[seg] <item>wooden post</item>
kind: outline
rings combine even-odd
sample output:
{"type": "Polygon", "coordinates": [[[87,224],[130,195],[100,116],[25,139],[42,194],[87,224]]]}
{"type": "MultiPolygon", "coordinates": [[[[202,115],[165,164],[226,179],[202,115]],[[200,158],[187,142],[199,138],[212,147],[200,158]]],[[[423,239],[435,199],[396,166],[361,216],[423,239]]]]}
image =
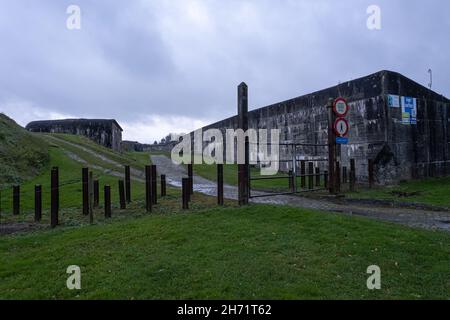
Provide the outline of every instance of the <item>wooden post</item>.
{"type": "Polygon", "coordinates": [[[60,201],[59,184],[59,168],[57,167],[53,167],[53,168],[56,172],[56,186],[55,186],[57,191],[56,192],[56,203],[58,211],[59,211],[60,207],[60,201]]]}
{"type": "MultiPolygon", "coordinates": [[[[249,184],[250,180],[249,165],[249,142],[247,137],[244,143],[245,143],[244,150],[244,163],[238,163],[238,202],[240,206],[248,205],[249,201],[249,193],[250,189],[249,184]]],[[[238,129],[242,129],[246,133],[248,129],[248,87],[245,83],[241,83],[238,87],[238,129]]],[[[240,149],[238,145],[238,150],[240,149]]]]}
{"type": "Polygon", "coordinates": [[[341,191],[341,177],[340,162],[338,161],[336,161],[335,176],[335,193],[340,193],[341,191]]]}
{"type": "Polygon", "coordinates": [[[321,185],[321,181],[320,168],[318,167],[315,168],[315,172],[316,176],[315,174],[316,182],[316,187],[320,187],[321,185]]]}
{"type": "Polygon", "coordinates": [[[301,162],[301,167],[300,171],[301,175],[301,188],[304,189],[306,188],[306,162],[307,161],[303,160],[301,162]]]}
{"type": "Polygon", "coordinates": [[[217,194],[218,204],[219,206],[223,206],[224,204],[224,193],[223,174],[223,164],[217,164],[217,194]]]}
{"type": "Polygon", "coordinates": [[[188,164],[188,170],[189,186],[189,191],[190,195],[193,195],[194,191],[193,184],[193,164],[188,164]]]}
{"type": "Polygon", "coordinates": [[[41,185],[36,185],[35,188],[35,216],[34,218],[35,222],[40,222],[42,218],[42,189],[41,185]]]}
{"type": "Polygon", "coordinates": [[[13,215],[19,215],[20,213],[20,186],[16,185],[17,186],[13,186],[13,215]]]}
{"type": "Polygon", "coordinates": [[[130,170],[130,166],[126,165],[128,166],[125,166],[125,187],[126,197],[126,201],[128,204],[131,203],[131,179],[130,170]]]}
{"type": "Polygon", "coordinates": [[[336,152],[336,136],[333,128],[336,117],[334,113],[333,108],[334,99],[330,98],[327,105],[328,111],[328,139],[329,163],[328,167],[329,175],[329,190],[331,194],[336,193],[336,176],[335,172],[336,152]]]}
{"type": "Polygon", "coordinates": [[[151,179],[152,187],[151,185],[152,195],[152,203],[155,205],[157,205],[157,167],[156,165],[152,165],[151,168],[151,179]]]}
{"type": "Polygon", "coordinates": [[[88,185],[89,195],[89,219],[91,224],[95,223],[94,222],[93,212],[94,202],[94,190],[93,173],[91,170],[89,173],[89,181],[88,185]]]}
{"type": "Polygon", "coordinates": [[[112,217],[111,206],[111,190],[110,186],[106,185],[104,187],[104,208],[105,218],[110,218],[112,217]]]}
{"type": "Polygon", "coordinates": [[[55,228],[58,224],[59,223],[58,218],[58,204],[57,200],[58,194],[58,181],[57,183],[58,178],[58,174],[57,170],[53,169],[51,171],[51,228],[55,228]]]}
{"type": "Polygon", "coordinates": [[[99,187],[99,182],[98,180],[94,180],[94,184],[93,189],[94,187],[94,208],[98,208],[99,206],[99,196],[100,192],[99,187]]]}
{"type": "Polygon", "coordinates": [[[122,210],[126,209],[126,202],[124,186],[124,182],[123,180],[119,180],[118,182],[119,188],[119,193],[120,205],[120,209],[122,210]]]}
{"type": "Polygon", "coordinates": [[[161,175],[161,183],[160,181],[161,185],[161,197],[165,197],[167,193],[166,192],[166,175],[161,175]]]}
{"type": "Polygon", "coordinates": [[[356,177],[356,168],[355,159],[351,159],[350,162],[350,191],[353,192],[355,191],[356,177]]]}
{"type": "Polygon", "coordinates": [[[369,188],[373,188],[374,184],[374,163],[372,159],[369,159],[368,164],[368,174],[369,184],[369,188]]]}
{"type": "Polygon", "coordinates": [[[328,171],[324,171],[324,188],[327,189],[328,189],[328,185],[329,179],[328,171]]]}
{"type": "Polygon", "coordinates": [[[188,198],[189,194],[189,178],[183,178],[182,181],[182,206],[183,210],[185,210],[189,209],[189,202],[188,198]]]}
{"type": "Polygon", "coordinates": [[[83,213],[84,215],[88,215],[89,213],[89,202],[88,204],[89,198],[88,186],[89,174],[89,169],[87,168],[83,168],[82,171],[82,195],[83,213]]]}
{"type": "Polygon", "coordinates": [[[343,184],[347,184],[348,182],[348,174],[347,167],[345,166],[343,167],[342,168],[342,182],[343,184]]]}
{"type": "Polygon", "coordinates": [[[153,212],[152,211],[152,206],[153,202],[152,197],[152,172],[151,166],[147,165],[145,168],[145,184],[146,204],[146,209],[147,213],[153,212]]]}
{"type": "Polygon", "coordinates": [[[308,162],[307,171],[308,169],[307,173],[308,179],[307,177],[308,185],[308,189],[310,189],[310,190],[314,188],[314,164],[312,162],[308,162]]]}

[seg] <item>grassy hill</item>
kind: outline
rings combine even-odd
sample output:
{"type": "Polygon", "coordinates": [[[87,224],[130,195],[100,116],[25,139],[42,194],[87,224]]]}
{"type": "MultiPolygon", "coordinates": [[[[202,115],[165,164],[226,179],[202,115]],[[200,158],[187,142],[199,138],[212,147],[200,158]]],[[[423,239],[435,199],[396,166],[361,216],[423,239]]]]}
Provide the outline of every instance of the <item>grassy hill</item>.
{"type": "Polygon", "coordinates": [[[38,174],[49,161],[48,145],[44,140],[37,136],[28,132],[11,119],[0,112],[0,187],[22,182],[31,178],[38,174]]]}

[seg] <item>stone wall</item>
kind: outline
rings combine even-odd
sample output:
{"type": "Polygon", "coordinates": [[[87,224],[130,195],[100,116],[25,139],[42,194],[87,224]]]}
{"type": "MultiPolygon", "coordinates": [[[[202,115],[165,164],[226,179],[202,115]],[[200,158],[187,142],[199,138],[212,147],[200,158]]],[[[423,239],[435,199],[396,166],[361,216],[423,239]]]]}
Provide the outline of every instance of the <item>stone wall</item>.
{"type": "MultiPolygon", "coordinates": [[[[450,101],[444,97],[395,72],[382,71],[377,73],[310,94],[255,110],[249,112],[249,128],[262,129],[281,129],[280,141],[290,143],[319,144],[327,144],[327,113],[326,106],[328,99],[340,96],[345,97],[352,108],[347,117],[350,123],[349,145],[341,146],[340,159],[342,166],[348,166],[351,158],[357,159],[357,178],[361,181],[368,181],[368,159],[375,159],[375,178],[379,184],[388,184],[413,178],[447,175],[450,171],[450,156],[449,149],[450,135],[448,128],[450,101]],[[417,98],[417,125],[406,125],[402,123],[401,108],[392,108],[387,105],[387,94],[392,94],[417,98]]],[[[327,147],[301,147],[295,152],[298,159],[317,160],[327,157],[327,147]]],[[[224,131],[229,128],[237,128],[237,117],[232,117],[208,126],[202,129],[218,128],[224,131]]],[[[281,148],[281,158],[292,159],[291,151],[286,148],[281,148]]],[[[316,164],[326,169],[326,163],[318,160],[316,164]]],[[[284,171],[290,166],[283,166],[284,171]]]]}
{"type": "Polygon", "coordinates": [[[117,151],[121,151],[122,133],[122,129],[116,120],[94,119],[66,119],[64,120],[54,120],[36,121],[29,123],[26,127],[26,129],[32,132],[59,133],[64,133],[85,136],[99,144],[117,151]]]}

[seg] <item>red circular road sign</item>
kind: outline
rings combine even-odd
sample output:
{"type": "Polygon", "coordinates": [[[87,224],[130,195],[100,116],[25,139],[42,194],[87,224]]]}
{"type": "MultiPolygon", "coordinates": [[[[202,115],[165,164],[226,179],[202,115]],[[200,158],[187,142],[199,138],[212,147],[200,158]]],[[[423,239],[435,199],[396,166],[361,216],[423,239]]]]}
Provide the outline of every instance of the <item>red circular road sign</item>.
{"type": "Polygon", "coordinates": [[[341,137],[345,137],[348,134],[349,130],[349,125],[348,121],[344,118],[337,118],[334,124],[334,130],[337,136],[341,137]]]}
{"type": "Polygon", "coordinates": [[[338,115],[340,117],[345,117],[349,111],[349,106],[344,98],[340,97],[335,100],[333,104],[333,110],[337,116],[338,115]]]}

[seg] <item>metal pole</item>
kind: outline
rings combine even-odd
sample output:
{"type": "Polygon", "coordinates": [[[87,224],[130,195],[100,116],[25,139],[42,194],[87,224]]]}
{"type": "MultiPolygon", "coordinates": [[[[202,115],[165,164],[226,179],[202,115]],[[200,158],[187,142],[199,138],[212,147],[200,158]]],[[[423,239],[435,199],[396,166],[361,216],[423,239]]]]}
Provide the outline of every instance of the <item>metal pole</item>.
{"type": "Polygon", "coordinates": [[[166,188],[166,175],[161,175],[161,197],[165,197],[167,195],[166,188]]]}
{"type": "Polygon", "coordinates": [[[148,166],[148,164],[145,168],[145,181],[146,205],[146,210],[149,214],[152,210],[152,202],[153,204],[152,195],[152,180],[151,176],[152,176],[151,170],[151,166],[148,166]]]}
{"type": "Polygon", "coordinates": [[[151,181],[152,187],[151,185],[152,195],[152,203],[155,205],[157,205],[157,167],[156,165],[152,165],[151,168],[151,181]]]}
{"type": "MultiPolygon", "coordinates": [[[[249,147],[248,138],[246,138],[244,149],[245,154],[244,156],[245,160],[245,164],[238,164],[238,201],[240,206],[247,205],[249,201],[249,181],[250,177],[249,172],[249,147]]],[[[245,83],[241,83],[238,87],[238,129],[242,129],[246,133],[248,129],[248,88],[245,83]]],[[[238,145],[238,150],[240,149],[238,145]]]]}
{"type": "Polygon", "coordinates": [[[99,192],[100,194],[99,186],[99,182],[98,180],[94,180],[94,208],[98,208],[99,206],[99,192]]]}
{"type": "Polygon", "coordinates": [[[94,222],[93,212],[94,200],[94,190],[93,177],[93,173],[91,170],[89,173],[89,181],[88,185],[89,195],[89,219],[91,224],[95,223],[94,222]]]}
{"type": "Polygon", "coordinates": [[[350,162],[350,191],[355,191],[356,177],[356,166],[355,159],[351,159],[350,162]]]}

